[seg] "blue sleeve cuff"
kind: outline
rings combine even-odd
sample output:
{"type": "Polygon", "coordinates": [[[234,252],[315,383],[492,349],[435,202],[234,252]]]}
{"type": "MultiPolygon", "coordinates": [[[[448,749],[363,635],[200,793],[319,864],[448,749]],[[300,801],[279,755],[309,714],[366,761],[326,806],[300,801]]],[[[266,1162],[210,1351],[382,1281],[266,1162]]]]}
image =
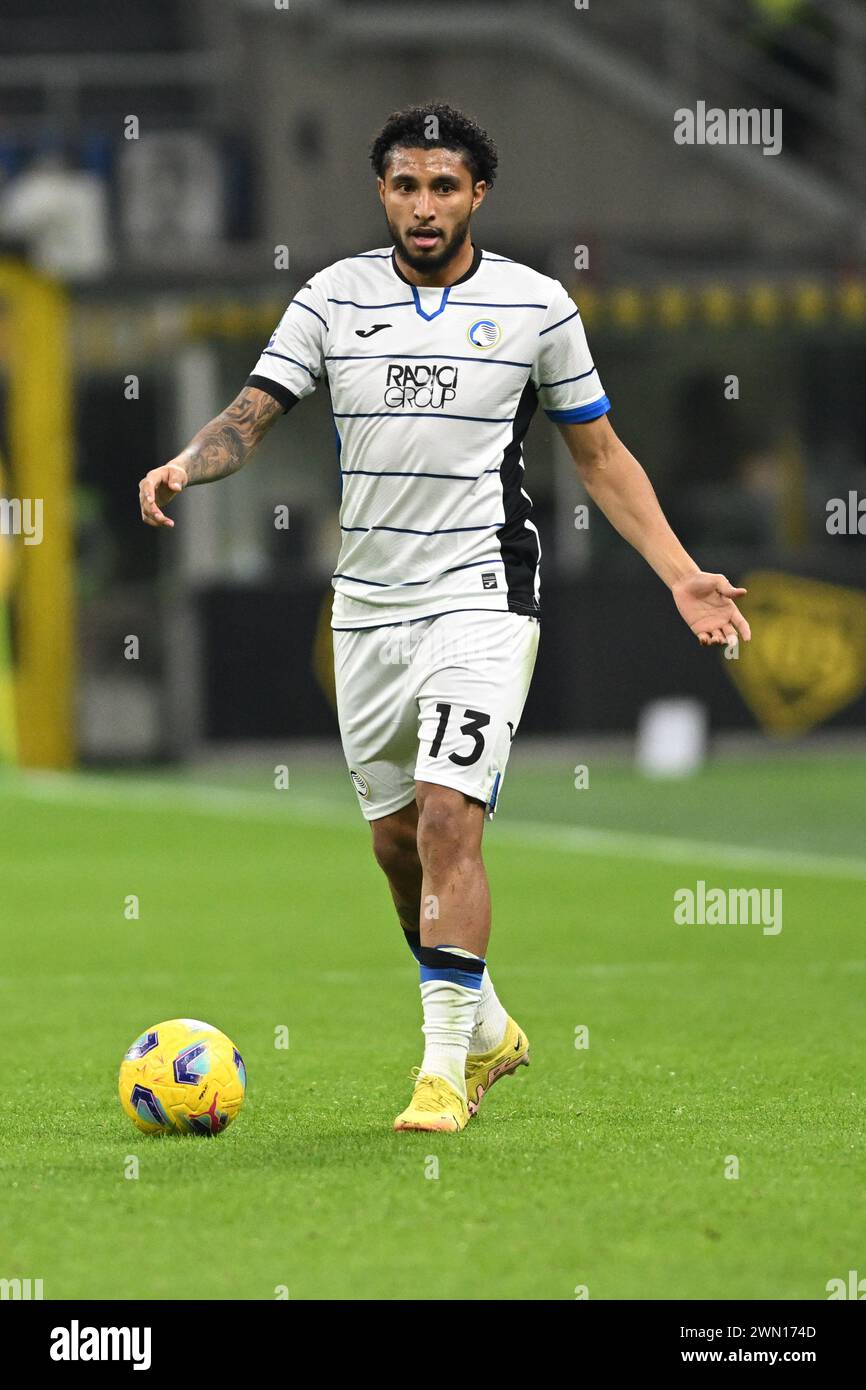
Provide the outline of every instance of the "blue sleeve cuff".
{"type": "Polygon", "coordinates": [[[561,410],[546,410],[545,414],[553,421],[557,423],[587,422],[609,412],[612,407],[608,397],[605,395],[597,400],[582,406],[561,410]]]}

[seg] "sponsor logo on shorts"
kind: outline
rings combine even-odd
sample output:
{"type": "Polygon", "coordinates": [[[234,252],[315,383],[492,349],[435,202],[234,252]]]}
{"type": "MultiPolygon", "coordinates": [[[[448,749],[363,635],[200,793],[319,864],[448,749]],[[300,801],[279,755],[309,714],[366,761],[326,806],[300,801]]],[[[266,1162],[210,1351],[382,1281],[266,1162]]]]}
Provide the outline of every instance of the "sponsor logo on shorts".
{"type": "Polygon", "coordinates": [[[369,788],[367,783],[363,776],[354,770],[350,770],[350,777],[359,795],[365,797],[369,795],[369,788]]]}
{"type": "Polygon", "coordinates": [[[489,590],[496,589],[498,586],[497,575],[492,572],[482,573],[482,582],[484,590],[489,590]]]}

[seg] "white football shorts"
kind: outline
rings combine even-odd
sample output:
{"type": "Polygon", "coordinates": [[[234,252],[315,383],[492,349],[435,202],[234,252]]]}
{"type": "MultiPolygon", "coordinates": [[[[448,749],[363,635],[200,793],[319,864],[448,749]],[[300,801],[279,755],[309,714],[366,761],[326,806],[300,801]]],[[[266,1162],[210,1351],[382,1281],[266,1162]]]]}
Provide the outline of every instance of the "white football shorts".
{"type": "Polygon", "coordinates": [[[469,609],[384,627],[333,631],[338,719],[345,758],[366,820],[375,820],[399,810],[414,800],[416,779],[447,786],[483,803],[492,817],[534,669],[540,630],[538,618],[512,613],[469,609]]]}

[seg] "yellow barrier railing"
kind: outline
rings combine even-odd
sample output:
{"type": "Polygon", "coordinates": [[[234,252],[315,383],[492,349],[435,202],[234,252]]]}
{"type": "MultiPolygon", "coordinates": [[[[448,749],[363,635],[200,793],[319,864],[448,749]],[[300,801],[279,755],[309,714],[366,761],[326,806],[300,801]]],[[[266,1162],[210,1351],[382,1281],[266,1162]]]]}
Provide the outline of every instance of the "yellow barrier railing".
{"type": "MultiPolygon", "coordinates": [[[[6,436],[9,450],[4,517],[11,518],[10,496],[40,518],[39,533],[3,535],[4,544],[12,547],[13,568],[5,602],[15,606],[14,696],[17,756],[22,766],[67,768],[73,761],[73,679],[74,623],[72,567],[72,388],[68,300],[63,288],[16,261],[0,259],[0,300],[5,305],[8,334],[8,414],[6,436]]],[[[13,742],[7,727],[7,749],[13,742]]]]}

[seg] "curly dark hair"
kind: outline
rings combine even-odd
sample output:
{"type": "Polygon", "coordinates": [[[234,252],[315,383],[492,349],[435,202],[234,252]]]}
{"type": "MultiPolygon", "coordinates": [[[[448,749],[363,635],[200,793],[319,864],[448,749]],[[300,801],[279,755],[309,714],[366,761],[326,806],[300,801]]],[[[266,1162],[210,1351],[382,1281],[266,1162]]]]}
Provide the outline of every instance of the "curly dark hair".
{"type": "Polygon", "coordinates": [[[473,183],[482,180],[491,188],[495,180],[498,158],[496,147],[486,132],[464,113],[446,104],[431,102],[424,105],[410,107],[392,113],[371,146],[370,159],[377,176],[383,177],[392,148],[439,147],[454,151],[463,156],[472,175],[473,183]],[[429,117],[435,117],[438,124],[438,135],[432,139],[429,134],[429,117]]]}

